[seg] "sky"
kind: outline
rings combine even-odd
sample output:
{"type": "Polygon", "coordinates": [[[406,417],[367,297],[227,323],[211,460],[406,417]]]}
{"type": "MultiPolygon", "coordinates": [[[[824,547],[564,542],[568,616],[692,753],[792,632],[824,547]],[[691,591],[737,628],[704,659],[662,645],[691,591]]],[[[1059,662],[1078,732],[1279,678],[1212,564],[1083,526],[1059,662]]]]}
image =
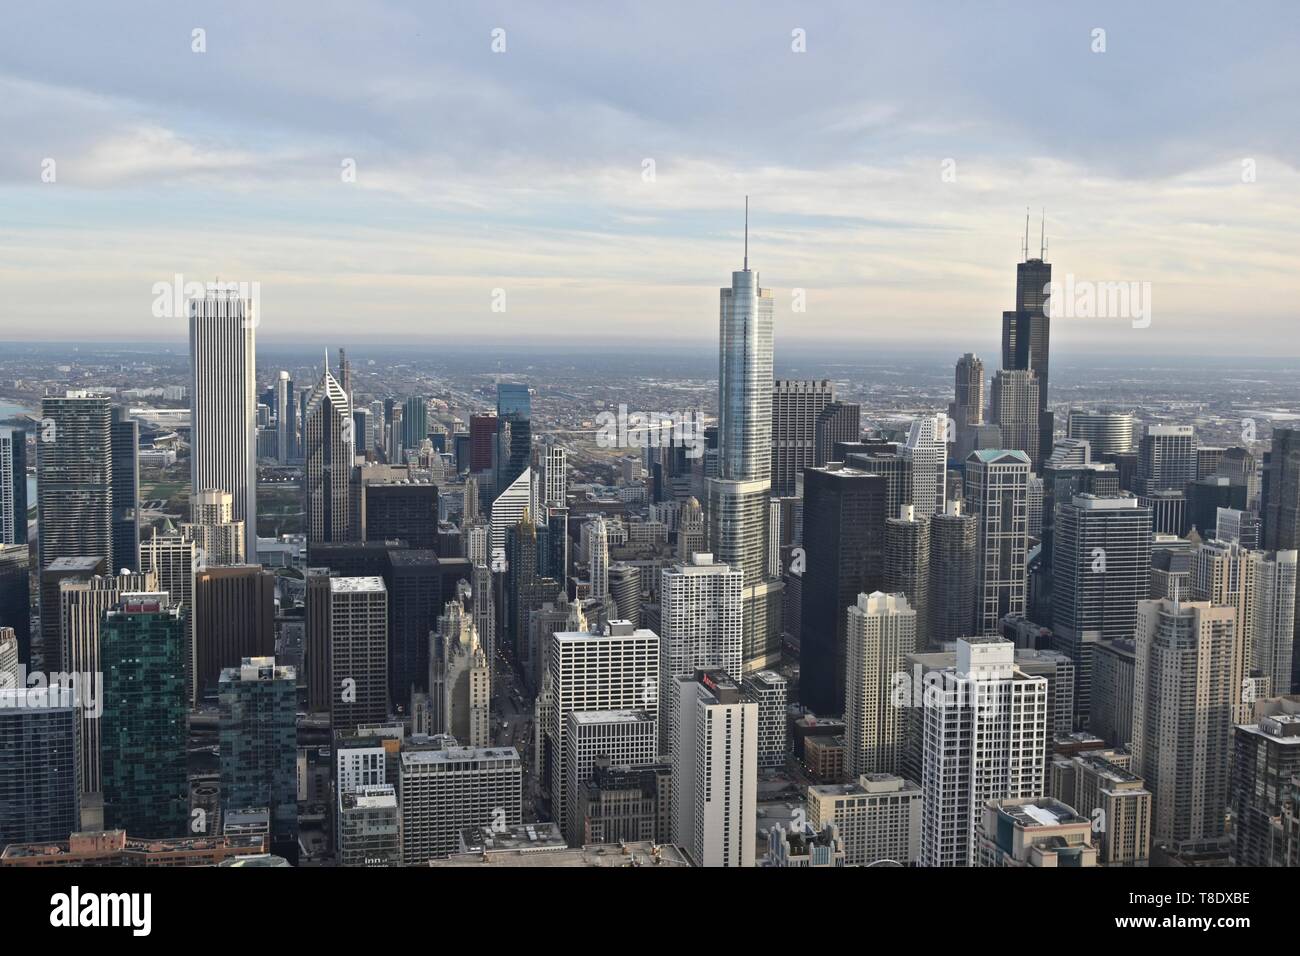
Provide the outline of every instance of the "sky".
{"type": "Polygon", "coordinates": [[[718,290],[742,264],[744,196],[750,196],[750,263],[776,297],[776,343],[995,352],[1002,310],[1011,308],[1028,207],[1035,255],[1043,213],[1054,277],[1076,289],[1125,282],[1142,309],[1074,309],[1053,319],[1053,353],[1300,356],[1294,329],[1300,261],[1300,98],[1297,93],[1300,4],[959,2],[725,3],[202,2],[52,3],[10,5],[0,50],[0,340],[183,340],[184,320],[154,315],[157,283],[221,280],[259,283],[262,342],[365,342],[650,345],[717,348],[718,290]]]}

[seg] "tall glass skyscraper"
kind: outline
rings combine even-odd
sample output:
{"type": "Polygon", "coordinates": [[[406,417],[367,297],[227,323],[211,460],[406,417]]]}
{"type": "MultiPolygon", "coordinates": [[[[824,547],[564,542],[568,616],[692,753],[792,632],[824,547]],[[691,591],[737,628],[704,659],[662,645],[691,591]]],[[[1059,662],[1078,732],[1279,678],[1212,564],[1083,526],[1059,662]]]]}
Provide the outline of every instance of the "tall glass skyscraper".
{"type": "Polygon", "coordinates": [[[720,345],[719,368],[718,473],[709,482],[710,545],[718,561],[738,568],[744,573],[744,668],[746,672],[772,667],[780,658],[780,617],[782,585],[769,561],[773,377],[773,295],[760,287],[758,274],[748,269],[746,223],[746,252],[743,270],[732,273],[732,286],[720,290],[720,345]]]}
{"type": "Polygon", "coordinates": [[[530,464],[531,434],[531,401],[528,385],[519,383],[498,383],[497,422],[498,457],[497,462],[497,489],[507,489],[530,464]]]}
{"type": "Polygon", "coordinates": [[[189,795],[186,760],[186,696],[185,663],[186,628],[183,610],[164,593],[124,593],[117,608],[106,613],[101,629],[100,659],[104,671],[101,728],[101,771],[105,827],[145,837],[179,837],[189,832],[189,795]]]}

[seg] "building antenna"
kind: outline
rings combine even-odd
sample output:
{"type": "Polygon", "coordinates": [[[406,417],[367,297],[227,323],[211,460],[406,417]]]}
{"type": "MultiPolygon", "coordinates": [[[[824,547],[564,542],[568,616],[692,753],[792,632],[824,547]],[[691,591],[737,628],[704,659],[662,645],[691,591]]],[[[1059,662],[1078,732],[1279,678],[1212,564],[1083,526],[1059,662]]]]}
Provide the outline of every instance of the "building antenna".
{"type": "Polygon", "coordinates": [[[748,271],[748,194],[745,197],[745,216],[744,239],[744,263],[743,267],[744,271],[748,271]]]}
{"type": "Polygon", "coordinates": [[[1040,225],[1040,259],[1045,261],[1046,257],[1045,221],[1045,207],[1042,208],[1042,219],[1040,225]]]}
{"type": "Polygon", "coordinates": [[[1029,223],[1030,212],[1028,205],[1026,208],[1026,213],[1025,236],[1022,251],[1024,261],[1028,260],[1029,223]]]}

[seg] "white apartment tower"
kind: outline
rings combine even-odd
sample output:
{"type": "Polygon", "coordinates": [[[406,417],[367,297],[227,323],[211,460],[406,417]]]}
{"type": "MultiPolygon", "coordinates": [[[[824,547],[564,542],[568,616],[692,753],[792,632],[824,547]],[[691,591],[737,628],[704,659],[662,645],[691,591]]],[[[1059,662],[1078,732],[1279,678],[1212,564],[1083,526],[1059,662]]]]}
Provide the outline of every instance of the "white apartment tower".
{"type": "Polygon", "coordinates": [[[254,299],[241,298],[235,290],[211,285],[206,295],[189,302],[189,328],[191,371],[191,491],[196,499],[199,492],[216,488],[231,493],[233,520],[242,521],[252,531],[246,535],[245,561],[256,564],[257,418],[255,352],[255,331],[259,320],[254,299]]]}
{"type": "Polygon", "coordinates": [[[949,419],[944,412],[915,418],[911,424],[903,455],[912,462],[911,502],[918,515],[926,516],[942,512],[944,508],[947,466],[949,419]]]}
{"type": "Polygon", "coordinates": [[[987,449],[974,451],[966,460],[965,491],[965,511],[978,519],[976,562],[976,628],[980,634],[998,634],[1001,620],[1009,614],[1020,616],[1026,611],[1028,538],[1028,481],[1031,466],[1029,456],[1022,450],[987,449]]]}
{"type": "Polygon", "coordinates": [[[1048,705],[1047,678],[1028,676],[1014,665],[1014,644],[997,637],[988,636],[958,640],[956,666],[937,672],[937,682],[922,692],[922,790],[923,794],[921,860],[924,866],[974,866],[976,849],[975,830],[987,800],[1038,797],[1044,795],[1048,705]]]}
{"type": "Polygon", "coordinates": [[[671,738],[673,678],[687,676],[702,668],[719,668],[730,674],[740,674],[743,662],[743,573],[738,569],[714,560],[712,554],[696,553],[689,561],[664,568],[660,577],[660,660],[661,664],[660,709],[661,752],[666,753],[671,738]]]}
{"type": "Polygon", "coordinates": [[[644,710],[656,715],[657,723],[659,684],[659,638],[653,631],[633,628],[625,622],[613,621],[607,625],[604,633],[569,632],[555,633],[550,642],[549,694],[546,733],[552,756],[551,795],[553,818],[559,821],[567,820],[569,783],[563,758],[567,748],[568,714],[577,711],[605,711],[644,710]]]}
{"type": "Polygon", "coordinates": [[[855,606],[847,608],[845,714],[848,773],[854,777],[870,773],[898,773],[901,767],[904,744],[905,708],[898,706],[891,693],[893,675],[907,672],[906,656],[916,651],[916,611],[909,605],[905,594],[860,593],[855,606]]]}
{"type": "Polygon", "coordinates": [[[673,828],[674,842],[683,846],[697,867],[747,867],[755,864],[758,728],[758,703],[747,696],[736,682],[720,670],[701,670],[690,676],[674,678],[674,737],[671,755],[673,828]]]}
{"type": "Polygon", "coordinates": [[[1219,839],[1224,836],[1231,759],[1234,698],[1233,675],[1236,668],[1236,608],[1207,602],[1176,602],[1162,600],[1140,602],[1138,611],[1132,738],[1134,772],[1142,776],[1153,795],[1152,843],[1180,844],[1219,839]]]}

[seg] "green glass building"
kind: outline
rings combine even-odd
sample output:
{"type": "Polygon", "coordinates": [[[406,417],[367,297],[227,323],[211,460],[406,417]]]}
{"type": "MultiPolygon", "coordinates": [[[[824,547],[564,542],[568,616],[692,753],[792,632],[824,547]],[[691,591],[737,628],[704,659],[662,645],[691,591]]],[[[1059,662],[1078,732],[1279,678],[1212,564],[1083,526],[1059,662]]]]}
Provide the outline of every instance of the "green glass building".
{"type": "Polygon", "coordinates": [[[101,664],[104,676],[101,727],[101,779],[104,803],[104,824],[107,829],[124,829],[129,835],[144,837],[179,837],[188,835],[190,806],[186,760],[186,698],[185,675],[186,626],[183,609],[164,593],[123,593],[118,606],[106,613],[101,629],[101,664]]]}

